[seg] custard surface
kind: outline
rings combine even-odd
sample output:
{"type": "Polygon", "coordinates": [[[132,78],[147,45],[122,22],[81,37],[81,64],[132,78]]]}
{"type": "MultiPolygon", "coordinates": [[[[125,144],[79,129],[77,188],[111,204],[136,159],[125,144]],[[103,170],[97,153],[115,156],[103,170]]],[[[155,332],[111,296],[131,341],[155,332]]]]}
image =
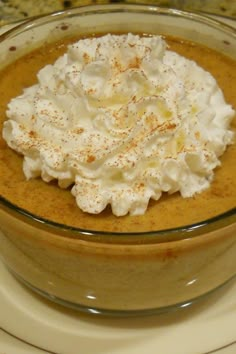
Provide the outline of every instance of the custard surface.
{"type": "MultiPolygon", "coordinates": [[[[231,145],[221,158],[222,166],[215,170],[215,178],[209,189],[191,198],[183,198],[177,193],[171,196],[165,195],[158,201],[150,201],[147,212],[142,216],[129,216],[119,217],[113,216],[109,207],[99,215],[92,215],[82,212],[77,206],[74,198],[71,194],[70,189],[64,190],[60,189],[55,182],[48,184],[39,179],[26,180],[22,170],[22,157],[7,147],[5,141],[0,136],[0,195],[16,205],[36,215],[53,221],[80,228],[116,232],[129,232],[158,230],[177,227],[194,223],[211,218],[235,207],[236,201],[236,167],[235,160],[236,144],[231,145]]],[[[23,89],[37,82],[36,75],[39,70],[48,63],[52,63],[66,51],[67,42],[61,42],[56,45],[47,45],[21,58],[0,72],[0,128],[2,132],[2,125],[6,117],[7,104],[11,98],[21,94],[23,89]]],[[[195,61],[214,76],[224,93],[226,101],[232,105],[235,110],[236,102],[236,62],[216,52],[205,47],[173,38],[166,38],[171,49],[186,57],[195,61]]],[[[236,127],[236,117],[232,125],[234,130],[236,127]]]]}

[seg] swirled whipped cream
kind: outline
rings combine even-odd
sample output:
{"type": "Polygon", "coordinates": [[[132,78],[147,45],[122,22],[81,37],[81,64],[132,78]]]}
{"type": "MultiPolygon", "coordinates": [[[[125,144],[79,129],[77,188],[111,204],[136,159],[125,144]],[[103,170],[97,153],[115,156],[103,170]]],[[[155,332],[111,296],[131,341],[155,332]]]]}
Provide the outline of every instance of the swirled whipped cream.
{"type": "Polygon", "coordinates": [[[38,84],[24,90],[22,95],[11,100],[7,112],[8,119],[4,124],[3,135],[9,146],[24,156],[23,169],[27,179],[40,176],[46,183],[56,178],[60,187],[65,188],[71,186],[79,208],[88,213],[99,213],[110,204],[114,214],[120,216],[128,213],[136,215],[145,213],[150,199],[158,200],[164,192],[173,193],[179,191],[183,197],[189,197],[208,188],[213,178],[215,168],[220,165],[219,157],[233,140],[233,133],[230,129],[230,123],[234,114],[232,107],[225,102],[223,95],[214,78],[195,63],[167,49],[166,43],[160,36],[142,37],[133,34],[123,35],[107,35],[101,37],[82,39],[68,47],[68,51],[52,65],[48,65],[38,72],[38,84]]]}

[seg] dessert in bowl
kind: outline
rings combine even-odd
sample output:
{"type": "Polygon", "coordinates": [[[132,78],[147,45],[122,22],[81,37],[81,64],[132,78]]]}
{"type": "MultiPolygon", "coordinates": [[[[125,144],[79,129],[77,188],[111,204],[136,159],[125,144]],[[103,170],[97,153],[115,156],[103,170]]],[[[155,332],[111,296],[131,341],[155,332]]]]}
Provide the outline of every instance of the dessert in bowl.
{"type": "Polygon", "coordinates": [[[114,314],[152,313],[178,307],[200,298],[232,279],[236,273],[235,176],[234,114],[236,77],[235,70],[235,29],[200,15],[150,6],[134,5],[105,5],[79,8],[29,20],[1,36],[1,74],[0,91],[2,99],[1,108],[1,127],[2,135],[0,148],[1,198],[0,222],[1,234],[0,251],[3,260],[16,277],[39,293],[59,303],[88,312],[114,314]],[[79,124],[70,128],[70,135],[63,134],[68,121],[68,111],[73,112],[71,119],[79,119],[79,124]],[[83,86],[71,89],[81,67],[81,61],[87,65],[80,78],[83,86]],[[182,96],[184,80],[190,92],[198,88],[198,97],[182,96]],[[161,80],[151,100],[146,95],[155,80],[161,80]],[[85,97],[87,106],[80,100],[79,111],[73,110],[75,96],[77,100],[85,97]],[[71,152],[60,156],[62,140],[71,152]],[[112,87],[116,92],[111,99],[103,98],[112,87]],[[114,63],[115,80],[110,73],[109,60],[114,63]],[[204,144],[204,158],[199,158],[198,148],[204,144]],[[201,131],[198,125],[188,125],[190,115],[193,122],[201,122],[201,131]],[[63,82],[69,78],[70,91],[66,91],[63,82]],[[94,65],[90,57],[96,54],[99,59],[94,65]],[[168,156],[174,153],[178,166],[168,156]],[[141,65],[146,75],[136,72],[141,65]],[[212,93],[212,98],[207,101],[204,94],[212,93]],[[88,115],[99,107],[99,114],[88,115]],[[54,119],[48,126],[49,112],[54,119]],[[179,94],[181,103],[174,105],[179,94]],[[101,52],[103,48],[106,54],[106,62],[101,52]],[[129,70],[123,68],[127,59],[129,70]],[[220,124],[213,123],[216,116],[220,124]],[[190,135],[192,140],[184,146],[190,135]],[[162,87],[167,82],[168,90],[162,87]]]}

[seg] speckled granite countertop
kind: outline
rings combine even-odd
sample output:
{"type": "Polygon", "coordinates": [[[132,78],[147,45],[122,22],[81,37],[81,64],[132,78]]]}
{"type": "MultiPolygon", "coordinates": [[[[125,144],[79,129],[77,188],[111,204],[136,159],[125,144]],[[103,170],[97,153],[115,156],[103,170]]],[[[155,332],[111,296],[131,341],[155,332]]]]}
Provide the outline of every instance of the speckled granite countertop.
{"type": "MultiPolygon", "coordinates": [[[[47,0],[41,0],[37,2],[33,0],[0,0],[0,25],[40,14],[44,14],[63,9],[78,6],[93,4],[102,4],[112,2],[118,3],[120,0],[47,0]]],[[[208,13],[236,18],[236,0],[124,0],[120,2],[133,3],[146,3],[159,5],[161,6],[177,8],[186,10],[201,11],[208,13]]]]}

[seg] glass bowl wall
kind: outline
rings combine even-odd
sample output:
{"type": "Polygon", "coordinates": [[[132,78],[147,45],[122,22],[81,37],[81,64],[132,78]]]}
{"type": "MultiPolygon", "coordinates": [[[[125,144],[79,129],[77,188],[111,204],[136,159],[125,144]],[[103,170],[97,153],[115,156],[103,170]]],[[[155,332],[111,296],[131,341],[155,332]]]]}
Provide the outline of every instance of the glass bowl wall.
{"type": "MultiPolygon", "coordinates": [[[[197,224],[176,229],[144,233],[116,234],[77,229],[51,222],[37,217],[1,198],[0,203],[0,252],[2,259],[15,276],[36,291],[52,300],[74,308],[89,312],[121,315],[127,314],[151,313],[170,309],[188,304],[221,286],[236,275],[236,235],[235,210],[231,210],[223,215],[197,224]]],[[[1,50],[0,67],[4,66],[45,43],[68,37],[110,32],[140,32],[144,33],[174,35],[206,45],[236,59],[235,47],[236,43],[235,30],[217,21],[195,14],[152,6],[134,5],[100,5],[68,10],[29,20],[0,36],[0,46],[1,50]]]]}

